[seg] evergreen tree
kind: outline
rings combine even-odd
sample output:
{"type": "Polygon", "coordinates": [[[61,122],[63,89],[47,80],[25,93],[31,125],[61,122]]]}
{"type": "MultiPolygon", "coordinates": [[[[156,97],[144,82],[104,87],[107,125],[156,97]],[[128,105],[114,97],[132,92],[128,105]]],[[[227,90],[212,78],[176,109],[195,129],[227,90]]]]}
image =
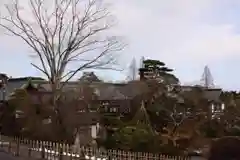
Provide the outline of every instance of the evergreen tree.
{"type": "Polygon", "coordinates": [[[140,68],[139,70],[140,72],[140,76],[146,78],[146,73],[151,74],[151,78],[159,80],[161,82],[168,84],[177,84],[179,83],[179,79],[174,75],[171,72],[174,70],[167,67],[166,67],[165,63],[158,60],[157,60],[148,59],[143,61],[143,67],[145,68],[140,68]]]}

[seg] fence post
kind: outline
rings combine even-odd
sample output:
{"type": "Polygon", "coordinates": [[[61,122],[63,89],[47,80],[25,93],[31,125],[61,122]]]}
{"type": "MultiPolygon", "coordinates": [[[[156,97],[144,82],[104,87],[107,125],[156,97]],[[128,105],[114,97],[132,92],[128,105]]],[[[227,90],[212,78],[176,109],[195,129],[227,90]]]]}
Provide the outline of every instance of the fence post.
{"type": "Polygon", "coordinates": [[[11,142],[10,140],[8,147],[8,151],[10,154],[11,150],[11,142]]]}
{"type": "Polygon", "coordinates": [[[85,159],[85,153],[86,151],[84,147],[80,147],[78,154],[79,154],[80,160],[83,159],[85,159]]]}
{"type": "Polygon", "coordinates": [[[28,157],[31,157],[31,150],[32,150],[30,146],[28,149],[28,157]]]}
{"type": "Polygon", "coordinates": [[[28,157],[31,157],[31,153],[32,149],[33,148],[30,140],[28,139],[27,138],[27,142],[26,142],[28,146],[28,157]]]}
{"type": "Polygon", "coordinates": [[[66,144],[65,147],[66,153],[68,157],[68,152],[70,155],[69,154],[70,158],[68,159],[72,160],[73,159],[73,155],[74,153],[72,149],[71,149],[69,144],[66,144]]]}
{"type": "Polygon", "coordinates": [[[62,143],[60,143],[59,148],[60,152],[59,150],[59,160],[63,160],[63,148],[62,143]]]}
{"type": "Polygon", "coordinates": [[[0,132],[0,138],[1,148],[3,148],[3,142],[2,137],[0,132]]]}
{"type": "Polygon", "coordinates": [[[17,143],[17,147],[16,156],[19,156],[20,154],[20,139],[18,138],[16,139],[17,143]]]}
{"type": "Polygon", "coordinates": [[[44,159],[45,157],[45,149],[43,141],[40,141],[41,151],[42,149],[41,154],[41,158],[44,159]]]}
{"type": "Polygon", "coordinates": [[[3,148],[3,141],[0,141],[1,145],[1,148],[3,148]]]}

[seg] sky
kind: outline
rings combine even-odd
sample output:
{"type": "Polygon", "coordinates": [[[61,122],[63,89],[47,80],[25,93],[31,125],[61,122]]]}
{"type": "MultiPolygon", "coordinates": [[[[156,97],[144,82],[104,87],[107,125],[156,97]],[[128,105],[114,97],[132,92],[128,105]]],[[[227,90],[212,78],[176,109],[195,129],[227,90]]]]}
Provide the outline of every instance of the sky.
{"type": "MultiPolygon", "coordinates": [[[[100,78],[108,80],[124,80],[127,75],[127,67],[133,57],[135,57],[138,63],[141,57],[160,60],[166,63],[167,66],[174,69],[174,73],[180,79],[182,84],[188,84],[199,83],[206,64],[210,68],[214,81],[215,85],[223,88],[227,90],[240,90],[240,75],[238,72],[240,68],[240,0],[145,0],[121,0],[119,1],[112,1],[111,12],[116,16],[118,23],[115,29],[117,33],[125,38],[128,45],[121,53],[121,57],[118,62],[125,70],[121,72],[109,71],[96,71],[100,78]]],[[[10,76],[14,77],[27,76],[37,76],[41,75],[37,70],[33,68],[30,63],[34,60],[29,55],[32,51],[19,39],[2,34],[1,32],[0,37],[1,58],[0,61],[0,72],[6,73],[10,76]]],[[[26,3],[27,0],[21,0],[22,3],[26,3]]]]}

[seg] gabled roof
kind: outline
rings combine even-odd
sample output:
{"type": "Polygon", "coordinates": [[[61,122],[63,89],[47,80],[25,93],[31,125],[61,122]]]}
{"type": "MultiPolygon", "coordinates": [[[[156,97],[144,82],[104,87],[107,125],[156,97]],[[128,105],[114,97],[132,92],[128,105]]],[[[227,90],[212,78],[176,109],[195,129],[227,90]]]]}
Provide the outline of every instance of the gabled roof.
{"type": "Polygon", "coordinates": [[[10,78],[7,83],[4,90],[2,87],[0,90],[0,100],[4,100],[4,96],[6,101],[7,99],[8,101],[9,96],[17,89],[24,88],[30,85],[34,85],[32,86],[36,87],[36,84],[45,82],[44,79],[42,79],[38,77],[23,77],[19,78],[10,78]]]}
{"type": "Polygon", "coordinates": [[[4,80],[5,81],[9,79],[10,78],[6,75],[8,74],[0,73],[0,80],[4,80]]]}
{"type": "Polygon", "coordinates": [[[25,81],[31,80],[36,81],[46,81],[46,80],[40,77],[34,77],[28,76],[30,77],[25,77],[13,78],[9,78],[8,82],[12,82],[25,81]]]}
{"type": "Polygon", "coordinates": [[[198,89],[202,91],[203,93],[203,97],[209,101],[219,102],[220,100],[221,92],[222,94],[222,89],[220,88],[207,88],[200,86],[181,86],[181,90],[184,92],[194,91],[192,90],[196,89],[194,90],[198,89]]]}
{"type": "MultiPolygon", "coordinates": [[[[69,90],[78,88],[78,87],[80,83],[76,81],[70,81],[66,83],[65,83],[63,87],[63,90],[67,90],[68,91],[69,90]]],[[[38,85],[38,87],[42,87],[41,88],[46,90],[47,91],[51,91],[51,84],[48,82],[44,82],[46,83],[42,83],[38,85]]]]}
{"type": "MultiPolygon", "coordinates": [[[[147,91],[149,88],[148,84],[145,83],[140,81],[127,83],[115,83],[95,82],[89,82],[73,81],[69,81],[64,85],[63,90],[69,92],[67,91],[75,90],[77,95],[77,90],[81,88],[83,86],[81,85],[86,85],[92,88],[98,96],[100,100],[112,100],[131,99],[140,94],[143,92],[147,91]]],[[[29,77],[30,78],[12,78],[8,83],[6,91],[6,96],[9,96],[15,89],[29,87],[37,88],[41,90],[42,91],[51,92],[51,85],[49,82],[42,79],[29,77]]],[[[1,100],[1,96],[0,94],[0,98],[1,100]]],[[[1,95],[1,90],[0,93],[1,95]]]]}
{"type": "Polygon", "coordinates": [[[81,76],[78,80],[81,82],[102,82],[95,74],[94,72],[83,72],[82,78],[81,76]]]}
{"type": "MultiPolygon", "coordinates": [[[[74,90],[76,91],[81,88],[83,84],[84,85],[87,85],[93,89],[101,101],[102,100],[113,100],[126,99],[127,97],[123,91],[123,87],[125,87],[125,84],[116,84],[110,83],[96,82],[88,83],[75,81],[73,82],[69,82],[63,86],[63,91],[69,91],[74,90]]],[[[47,91],[51,91],[51,87],[49,83],[44,83],[38,86],[41,87],[47,91]]],[[[74,92],[76,93],[78,92],[74,92]]]]}
{"type": "Polygon", "coordinates": [[[148,85],[143,81],[135,81],[131,82],[127,83],[129,84],[125,84],[125,86],[118,89],[121,91],[122,95],[123,94],[129,98],[132,98],[148,90],[148,85]]]}
{"type": "Polygon", "coordinates": [[[117,89],[117,86],[116,88],[113,84],[112,86],[108,86],[100,88],[97,88],[95,89],[99,91],[99,99],[102,100],[117,100],[126,99],[127,97],[117,89]]]}
{"type": "Polygon", "coordinates": [[[204,96],[207,100],[211,101],[218,102],[220,101],[220,97],[222,92],[222,89],[204,89],[204,96]]]}

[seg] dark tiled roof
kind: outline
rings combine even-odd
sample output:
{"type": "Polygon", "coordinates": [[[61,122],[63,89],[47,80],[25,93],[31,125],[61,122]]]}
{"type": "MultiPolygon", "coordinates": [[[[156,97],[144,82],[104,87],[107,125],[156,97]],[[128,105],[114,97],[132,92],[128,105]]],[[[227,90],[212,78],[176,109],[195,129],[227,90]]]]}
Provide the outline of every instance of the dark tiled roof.
{"type": "Polygon", "coordinates": [[[139,81],[135,82],[131,82],[127,84],[123,87],[119,88],[119,89],[121,92],[123,94],[129,98],[130,98],[130,99],[135,97],[136,96],[148,90],[148,86],[145,82],[139,81]]]}
{"type": "Polygon", "coordinates": [[[26,81],[30,80],[37,81],[46,81],[46,80],[40,77],[20,77],[18,78],[11,78],[7,81],[9,82],[22,81],[26,81]]]}
{"type": "MultiPolygon", "coordinates": [[[[21,87],[28,82],[24,81],[16,81],[14,82],[11,81],[6,85],[5,92],[6,101],[12,93],[17,89],[21,88],[21,87]]],[[[4,98],[4,91],[3,87],[0,91],[0,99],[3,100],[4,98]]]]}
{"type": "Polygon", "coordinates": [[[220,98],[222,91],[223,90],[219,88],[215,88],[209,89],[211,88],[206,88],[199,86],[181,86],[182,91],[184,92],[193,91],[194,89],[198,89],[203,91],[203,97],[208,100],[210,101],[219,102],[220,102],[220,98]]]}
{"type": "MultiPolygon", "coordinates": [[[[64,91],[69,91],[73,90],[77,91],[82,85],[88,85],[93,88],[93,89],[98,96],[100,100],[111,100],[130,99],[148,90],[149,86],[144,82],[140,81],[127,83],[128,84],[120,83],[122,84],[115,83],[93,82],[87,82],[89,83],[78,81],[71,81],[66,83],[63,88],[64,91]]],[[[51,91],[51,87],[49,83],[38,77],[24,77],[20,78],[10,78],[6,87],[6,91],[5,94],[7,99],[11,93],[12,94],[15,90],[16,89],[26,86],[28,83],[30,79],[32,84],[36,87],[41,87],[41,89],[47,91],[51,91]]],[[[204,97],[210,101],[214,101],[218,102],[220,100],[220,96],[222,91],[221,89],[206,89],[202,88],[204,92],[204,97]]],[[[190,88],[194,88],[194,86],[181,86],[184,92],[185,91],[189,91],[190,88]]],[[[4,93],[2,89],[0,89],[0,100],[3,100],[4,93]]]]}
{"type": "MultiPolygon", "coordinates": [[[[79,82],[74,81],[70,81],[68,82],[63,86],[63,90],[67,90],[66,91],[73,89],[79,88],[79,82]]],[[[39,84],[38,88],[39,87],[41,87],[41,88],[46,90],[47,91],[51,91],[51,84],[47,82],[39,84]]]]}
{"type": "Polygon", "coordinates": [[[95,74],[94,72],[83,72],[82,78],[81,76],[78,80],[81,82],[102,82],[95,74]]]}
{"type": "Polygon", "coordinates": [[[102,100],[115,100],[126,99],[127,97],[122,93],[121,92],[116,86],[113,85],[111,86],[100,87],[96,88],[96,89],[98,93],[99,99],[102,100]]]}
{"type": "MultiPolygon", "coordinates": [[[[65,91],[69,91],[74,90],[76,91],[81,88],[82,85],[89,85],[95,92],[101,101],[102,100],[110,100],[123,99],[127,98],[126,93],[123,88],[124,86],[125,88],[126,84],[116,84],[110,83],[96,82],[85,84],[87,83],[77,82],[68,82],[68,83],[64,85],[63,90],[65,91]]],[[[44,88],[47,91],[51,91],[51,89],[50,84],[46,83],[45,84],[41,84],[40,87],[44,88]]]]}
{"type": "MultiPolygon", "coordinates": [[[[114,83],[94,82],[88,82],[74,81],[70,81],[64,85],[63,90],[68,92],[69,91],[73,90],[77,91],[75,93],[79,93],[77,92],[82,86],[82,85],[86,85],[91,87],[100,100],[116,100],[127,99],[131,99],[140,94],[143,92],[147,91],[149,88],[148,84],[144,83],[146,82],[139,81],[127,83],[114,83]]],[[[8,97],[12,92],[13,94],[14,90],[25,86],[29,83],[29,79],[31,80],[31,84],[35,87],[37,87],[43,91],[51,92],[51,86],[48,82],[41,79],[37,78],[30,77],[30,78],[23,78],[15,79],[17,78],[11,79],[9,80],[6,91],[6,96],[8,97]]],[[[0,93],[0,100],[1,98],[1,91],[0,93]]]]}
{"type": "Polygon", "coordinates": [[[220,96],[222,92],[222,90],[220,89],[205,89],[204,92],[204,96],[207,100],[216,102],[220,102],[220,96]]]}
{"type": "Polygon", "coordinates": [[[38,83],[43,83],[44,81],[45,80],[38,77],[22,77],[20,78],[11,78],[9,79],[5,88],[5,95],[4,94],[4,90],[2,87],[0,90],[0,100],[4,100],[4,95],[6,99],[6,101],[9,97],[16,89],[23,88],[28,84],[31,79],[32,84],[35,85],[40,84],[38,83]]]}

